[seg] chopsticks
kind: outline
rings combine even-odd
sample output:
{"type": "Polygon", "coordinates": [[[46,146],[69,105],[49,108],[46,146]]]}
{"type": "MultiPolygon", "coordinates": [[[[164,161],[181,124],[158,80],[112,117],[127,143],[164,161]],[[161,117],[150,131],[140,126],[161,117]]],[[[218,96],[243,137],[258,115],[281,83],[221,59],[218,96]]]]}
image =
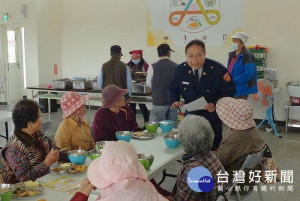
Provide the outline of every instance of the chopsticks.
{"type": "Polygon", "coordinates": [[[62,148],[64,149],[57,150],[60,152],[68,149],[66,148],[62,148]]]}

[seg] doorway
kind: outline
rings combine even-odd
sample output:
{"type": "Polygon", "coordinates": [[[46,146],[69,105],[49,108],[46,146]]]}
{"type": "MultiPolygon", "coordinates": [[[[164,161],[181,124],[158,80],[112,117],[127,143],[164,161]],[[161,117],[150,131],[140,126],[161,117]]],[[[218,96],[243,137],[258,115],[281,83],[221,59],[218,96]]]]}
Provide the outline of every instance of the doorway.
{"type": "Polygon", "coordinates": [[[25,56],[24,51],[24,42],[23,44],[24,36],[24,28],[20,27],[7,27],[7,35],[6,33],[7,41],[7,63],[6,80],[8,85],[7,90],[8,88],[7,98],[8,96],[8,102],[10,105],[15,103],[21,99],[24,93],[24,64],[24,60],[25,56]]]}

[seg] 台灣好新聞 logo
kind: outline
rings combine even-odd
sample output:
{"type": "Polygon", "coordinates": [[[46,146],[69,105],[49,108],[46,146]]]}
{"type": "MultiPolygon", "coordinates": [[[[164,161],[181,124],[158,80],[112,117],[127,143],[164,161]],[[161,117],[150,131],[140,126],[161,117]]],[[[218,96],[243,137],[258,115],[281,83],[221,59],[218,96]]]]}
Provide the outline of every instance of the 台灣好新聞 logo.
{"type": "Polygon", "coordinates": [[[191,169],[187,176],[187,183],[189,187],[193,190],[197,192],[211,192],[213,189],[215,184],[212,178],[212,176],[209,170],[203,167],[196,167],[192,169],[191,169]]]}

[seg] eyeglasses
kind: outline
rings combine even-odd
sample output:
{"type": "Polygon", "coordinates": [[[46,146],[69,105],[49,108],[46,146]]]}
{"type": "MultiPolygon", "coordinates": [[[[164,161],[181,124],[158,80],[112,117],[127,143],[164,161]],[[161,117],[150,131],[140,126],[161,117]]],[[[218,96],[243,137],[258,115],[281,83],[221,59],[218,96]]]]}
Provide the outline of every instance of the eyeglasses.
{"type": "Polygon", "coordinates": [[[194,57],[199,58],[206,56],[205,55],[205,53],[200,53],[196,54],[188,54],[187,57],[190,58],[196,58],[194,57]]]}

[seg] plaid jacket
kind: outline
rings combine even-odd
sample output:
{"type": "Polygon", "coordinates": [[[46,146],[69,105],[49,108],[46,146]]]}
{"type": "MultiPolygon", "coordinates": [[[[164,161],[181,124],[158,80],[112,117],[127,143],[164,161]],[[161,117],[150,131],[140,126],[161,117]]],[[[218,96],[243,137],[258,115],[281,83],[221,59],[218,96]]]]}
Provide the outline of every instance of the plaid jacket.
{"type": "MultiPolygon", "coordinates": [[[[260,135],[259,131],[256,126],[246,130],[230,130],[227,136],[223,139],[219,148],[217,152],[215,153],[224,166],[228,174],[229,172],[229,179],[233,178],[233,171],[240,170],[241,167],[246,158],[247,158],[248,154],[255,153],[262,150],[265,144],[263,140],[260,135]]],[[[240,194],[246,194],[248,191],[243,190],[245,185],[251,187],[256,183],[249,181],[249,170],[245,170],[245,183],[237,185],[241,188],[240,194]]],[[[254,171],[257,167],[253,169],[254,171]]]]}
{"type": "Polygon", "coordinates": [[[263,140],[260,135],[259,131],[256,126],[246,130],[229,130],[229,134],[225,136],[221,143],[221,144],[216,153],[216,155],[224,166],[225,167],[234,164],[236,165],[237,170],[240,169],[242,164],[245,160],[248,154],[253,153],[255,153],[263,149],[263,148],[265,144],[263,140]]]}
{"type": "Polygon", "coordinates": [[[174,200],[179,201],[215,201],[222,192],[223,191],[218,191],[218,186],[223,186],[224,191],[226,188],[225,183],[222,183],[218,184],[218,181],[217,174],[221,171],[223,174],[225,170],[220,161],[216,157],[215,155],[211,154],[203,156],[197,155],[183,162],[183,166],[181,170],[181,171],[177,177],[176,188],[176,193],[174,196],[174,200]],[[190,170],[195,167],[197,167],[199,166],[203,167],[207,169],[211,172],[215,185],[212,191],[208,193],[198,192],[193,191],[188,185],[187,182],[187,176],[190,170]]]}

